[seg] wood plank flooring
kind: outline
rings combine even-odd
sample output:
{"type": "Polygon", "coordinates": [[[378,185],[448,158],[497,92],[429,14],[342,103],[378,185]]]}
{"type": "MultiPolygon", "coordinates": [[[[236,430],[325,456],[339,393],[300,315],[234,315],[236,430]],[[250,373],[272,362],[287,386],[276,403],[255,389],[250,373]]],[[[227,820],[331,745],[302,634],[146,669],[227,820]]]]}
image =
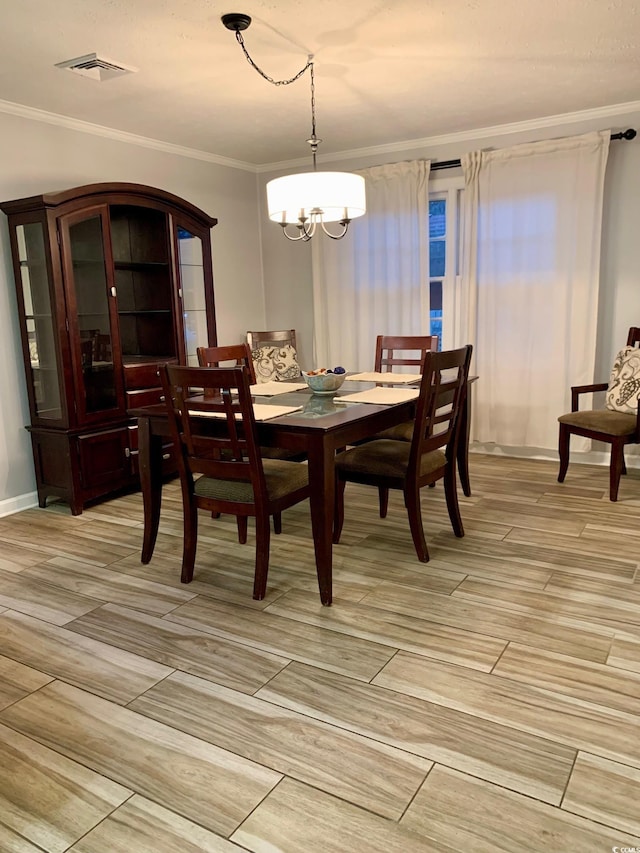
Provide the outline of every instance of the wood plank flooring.
{"type": "Polygon", "coordinates": [[[0,519],[0,852],[5,853],[340,853],[530,853],[573,849],[596,853],[640,844],[640,473],[624,476],[617,504],[608,502],[608,469],[573,465],[561,486],[553,463],[471,454],[472,497],[460,499],[466,536],[457,540],[450,529],[442,488],[424,489],[421,503],[432,561],[422,565],[416,560],[401,496],[391,493],[387,520],[378,519],[376,490],[348,485],[342,541],[334,550],[334,606],[319,605],[307,503],[283,514],[283,534],[272,537],[267,598],[252,601],[254,540],[251,526],[246,546],[238,545],[235,518],[202,516],[194,582],[181,585],[182,509],[177,482],[166,484],[157,550],[149,566],[141,566],[142,510],[140,494],[125,495],[72,516],[61,502],[0,519]]]}

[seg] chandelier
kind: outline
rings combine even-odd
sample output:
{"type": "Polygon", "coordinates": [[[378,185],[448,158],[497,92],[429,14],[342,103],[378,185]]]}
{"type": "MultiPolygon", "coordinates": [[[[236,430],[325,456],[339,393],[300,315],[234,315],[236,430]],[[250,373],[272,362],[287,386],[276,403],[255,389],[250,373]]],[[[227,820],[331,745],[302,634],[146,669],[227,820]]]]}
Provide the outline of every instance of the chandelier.
{"type": "Polygon", "coordinates": [[[230,13],[222,16],[221,20],[225,27],[234,32],[249,64],[266,80],[276,86],[287,85],[296,81],[309,69],[310,75],[311,107],[311,136],[306,140],[311,147],[313,171],[283,176],[267,182],[267,205],[269,218],[280,225],[286,238],[293,241],[308,241],[314,236],[318,224],[326,235],[335,240],[341,239],[347,232],[351,220],[366,213],[365,181],[363,177],[354,173],[317,171],[316,156],[318,146],[322,141],[316,133],[314,62],[311,54],[302,69],[290,79],[277,81],[267,75],[257,66],[246,49],[241,32],[249,27],[251,18],[243,13],[230,13]],[[334,234],[326,228],[326,224],[337,222],[341,230],[334,234]],[[287,231],[288,226],[294,227],[298,233],[287,231]]]}

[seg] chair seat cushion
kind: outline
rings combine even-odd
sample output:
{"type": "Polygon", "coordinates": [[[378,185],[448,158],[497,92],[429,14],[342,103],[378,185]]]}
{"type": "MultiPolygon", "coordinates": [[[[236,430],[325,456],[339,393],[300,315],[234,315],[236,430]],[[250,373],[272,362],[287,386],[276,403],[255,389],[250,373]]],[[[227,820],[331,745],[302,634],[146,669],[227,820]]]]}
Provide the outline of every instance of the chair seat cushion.
{"type": "MultiPolygon", "coordinates": [[[[378,476],[390,479],[404,480],[406,474],[411,446],[408,442],[391,439],[378,439],[352,448],[338,455],[335,462],[337,469],[348,477],[348,474],[378,476]]],[[[446,456],[440,449],[422,455],[420,474],[424,476],[446,465],[446,456]]]]}
{"type": "MultiPolygon", "coordinates": [[[[288,461],[272,459],[263,459],[263,465],[269,500],[277,500],[308,485],[308,465],[288,461]]],[[[251,482],[242,480],[225,480],[202,476],[195,482],[194,491],[197,496],[213,499],[243,503],[254,503],[254,495],[251,482]]]]}
{"type": "Polygon", "coordinates": [[[410,420],[394,426],[383,431],[375,435],[375,439],[388,439],[399,440],[407,442],[411,442],[413,437],[414,421],[410,420]]]}
{"type": "Polygon", "coordinates": [[[621,436],[633,434],[636,428],[637,419],[635,414],[626,414],[608,409],[601,410],[588,410],[568,413],[557,418],[560,423],[613,436],[621,436]]]}
{"type": "Polygon", "coordinates": [[[606,396],[606,407],[611,410],[628,414],[636,414],[638,409],[638,402],[640,394],[640,349],[633,346],[625,346],[617,355],[612,370],[606,396]]]}

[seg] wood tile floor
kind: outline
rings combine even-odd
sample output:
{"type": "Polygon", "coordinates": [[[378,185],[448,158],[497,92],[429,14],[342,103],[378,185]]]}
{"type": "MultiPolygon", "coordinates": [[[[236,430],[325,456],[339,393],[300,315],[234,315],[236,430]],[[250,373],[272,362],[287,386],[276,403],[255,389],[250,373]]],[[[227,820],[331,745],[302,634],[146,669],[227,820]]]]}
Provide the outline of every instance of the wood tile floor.
{"type": "Polygon", "coordinates": [[[0,845],[1,853],[189,853],[248,850],[263,853],[346,853],[606,851],[640,844],[640,473],[623,478],[618,504],[608,502],[608,469],[571,465],[566,483],[558,485],[556,464],[472,455],[472,497],[460,501],[467,536],[458,541],[451,533],[441,487],[423,490],[423,513],[432,560],[424,566],[416,560],[400,495],[392,493],[388,519],[379,521],[375,490],[349,485],[342,543],[335,548],[334,605],[325,609],[319,603],[306,503],[283,514],[283,535],[273,537],[268,595],[262,603],[252,601],[253,542],[237,545],[235,519],[202,517],[194,582],[180,585],[181,505],[177,483],[165,485],[160,535],[152,564],[141,566],[142,507],[139,493],[103,503],[74,518],[62,503],[0,519],[0,845]]]}

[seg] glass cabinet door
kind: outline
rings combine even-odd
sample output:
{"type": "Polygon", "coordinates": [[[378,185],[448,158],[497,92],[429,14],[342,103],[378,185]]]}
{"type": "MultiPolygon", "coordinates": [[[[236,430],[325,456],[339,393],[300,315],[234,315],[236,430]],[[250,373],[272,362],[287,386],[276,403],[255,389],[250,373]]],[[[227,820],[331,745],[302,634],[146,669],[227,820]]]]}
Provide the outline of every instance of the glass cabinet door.
{"type": "Polygon", "coordinates": [[[67,264],[65,272],[68,289],[71,285],[76,305],[77,338],[71,343],[75,348],[75,372],[79,388],[80,418],[90,421],[95,414],[122,407],[122,384],[120,370],[113,357],[120,351],[114,339],[114,307],[115,287],[108,281],[105,246],[105,219],[98,210],[94,215],[80,217],[72,215],[63,220],[63,239],[67,244],[65,255],[67,264]]]}
{"type": "Polygon", "coordinates": [[[184,335],[187,364],[197,366],[197,347],[205,347],[209,345],[205,283],[205,274],[202,239],[180,225],[177,230],[178,242],[178,261],[182,300],[184,335]]]}
{"type": "Polygon", "coordinates": [[[34,409],[36,417],[48,420],[58,420],[62,418],[58,357],[55,344],[55,331],[46,258],[44,228],[41,222],[16,225],[16,238],[23,299],[34,409]]]}
{"type": "Polygon", "coordinates": [[[115,281],[117,292],[118,324],[123,363],[127,365],[163,359],[175,359],[177,352],[177,341],[175,311],[175,286],[172,272],[167,213],[134,205],[111,205],[109,213],[115,281]]]}

